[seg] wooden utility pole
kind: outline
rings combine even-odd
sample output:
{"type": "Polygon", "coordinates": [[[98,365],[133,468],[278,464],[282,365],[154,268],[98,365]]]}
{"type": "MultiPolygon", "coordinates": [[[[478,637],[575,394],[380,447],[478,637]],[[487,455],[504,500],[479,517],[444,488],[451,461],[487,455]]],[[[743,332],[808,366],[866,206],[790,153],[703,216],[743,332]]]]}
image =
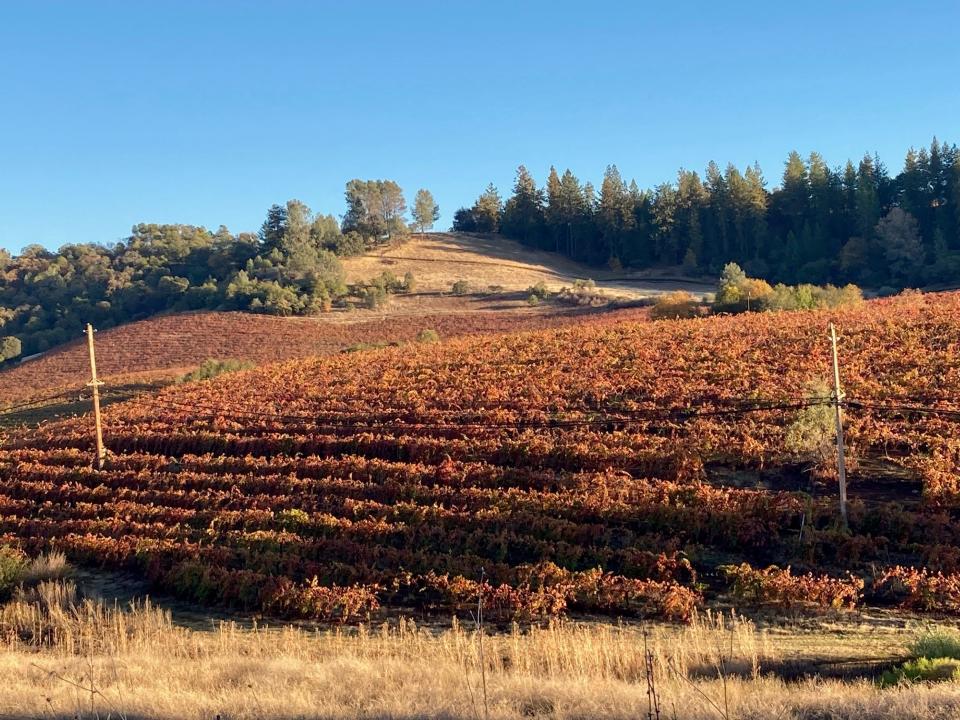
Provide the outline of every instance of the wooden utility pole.
{"type": "Polygon", "coordinates": [[[95,354],[93,334],[95,329],[88,323],[86,327],[91,373],[91,382],[87,384],[92,388],[92,394],[95,425],[96,455],[95,465],[98,470],[103,468],[105,457],[105,450],[103,440],[100,409],[99,386],[103,384],[97,379],[95,354]]]}
{"type": "Polygon", "coordinates": [[[840,505],[841,514],[844,527],[848,527],[847,508],[846,477],[842,409],[843,394],[841,390],[838,357],[836,331],[832,322],[830,327],[834,376],[834,400],[838,462],[840,505]]]}

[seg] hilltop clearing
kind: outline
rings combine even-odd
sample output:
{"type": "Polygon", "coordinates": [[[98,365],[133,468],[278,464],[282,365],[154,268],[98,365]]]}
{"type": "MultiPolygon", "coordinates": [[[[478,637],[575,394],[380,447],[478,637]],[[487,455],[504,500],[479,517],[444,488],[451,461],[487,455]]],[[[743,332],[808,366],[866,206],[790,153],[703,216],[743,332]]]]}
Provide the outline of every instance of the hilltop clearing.
{"type": "Polygon", "coordinates": [[[449,292],[453,282],[464,279],[474,291],[485,292],[492,286],[508,291],[522,291],[541,282],[553,291],[573,285],[576,280],[593,279],[600,290],[610,296],[631,299],[647,297],[678,289],[688,290],[700,296],[715,290],[715,283],[673,275],[662,276],[649,271],[642,273],[615,272],[578,263],[558,254],[529,248],[502,236],[461,233],[429,233],[411,236],[401,244],[343,261],[349,283],[366,280],[386,270],[398,276],[413,272],[420,291],[449,292]]]}

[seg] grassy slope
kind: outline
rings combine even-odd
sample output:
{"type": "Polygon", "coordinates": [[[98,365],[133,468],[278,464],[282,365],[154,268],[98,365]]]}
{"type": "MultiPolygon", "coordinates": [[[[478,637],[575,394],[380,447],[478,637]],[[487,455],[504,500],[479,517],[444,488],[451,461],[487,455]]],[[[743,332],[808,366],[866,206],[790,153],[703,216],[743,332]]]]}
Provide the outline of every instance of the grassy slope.
{"type": "MultiPolygon", "coordinates": [[[[748,623],[722,624],[703,618],[687,628],[653,627],[644,636],[638,627],[564,625],[485,638],[482,675],[478,636],[460,627],[437,632],[410,624],[355,633],[313,633],[294,630],[241,630],[231,624],[201,633],[173,626],[169,617],[151,608],[127,612],[84,606],[73,612],[46,611],[21,601],[5,607],[0,624],[19,630],[0,637],[0,717],[258,718],[272,720],[291,718],[464,718],[647,718],[646,649],[650,648],[662,716],[703,720],[720,717],[811,720],[824,717],[875,720],[891,717],[925,720],[953,717],[959,703],[955,684],[919,685],[882,692],[868,682],[811,679],[786,683],[779,675],[789,654],[781,648],[782,638],[769,637],[748,623]],[[50,646],[39,650],[28,643],[45,629],[50,646]],[[725,684],[716,679],[718,653],[724,653],[725,684]]],[[[915,630],[902,633],[896,651],[902,653],[915,630]]]]}
{"type": "Polygon", "coordinates": [[[485,290],[492,285],[498,285],[509,291],[521,291],[542,281],[552,291],[571,285],[577,279],[592,278],[607,295],[629,298],[647,297],[664,291],[683,289],[700,294],[714,291],[712,283],[675,277],[659,277],[649,274],[617,272],[586,266],[554,253],[527,248],[514,241],[497,236],[479,236],[457,233],[430,233],[423,235],[414,235],[400,246],[381,249],[361,257],[346,259],[345,264],[349,282],[363,281],[388,270],[401,278],[408,270],[414,274],[420,291],[449,291],[452,282],[459,279],[465,280],[476,290],[485,290]]]}

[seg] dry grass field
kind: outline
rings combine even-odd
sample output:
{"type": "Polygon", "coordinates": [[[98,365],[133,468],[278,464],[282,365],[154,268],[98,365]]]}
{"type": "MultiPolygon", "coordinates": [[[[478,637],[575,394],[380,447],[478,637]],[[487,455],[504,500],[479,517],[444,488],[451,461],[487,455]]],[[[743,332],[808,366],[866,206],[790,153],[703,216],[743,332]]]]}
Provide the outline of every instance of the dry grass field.
{"type": "Polygon", "coordinates": [[[879,652],[888,666],[907,653],[911,641],[931,628],[909,623],[887,631],[877,648],[877,630],[846,621],[827,637],[789,626],[775,634],[735,614],[699,614],[686,626],[561,623],[483,633],[455,622],[444,628],[418,626],[409,620],[355,628],[321,629],[246,627],[224,622],[206,631],[177,626],[168,612],[144,602],[120,609],[79,595],[69,578],[38,581],[0,609],[0,717],[209,719],[376,718],[518,719],[523,718],[737,718],[741,720],[844,718],[870,720],[895,717],[922,720],[955,717],[960,708],[960,690],[956,684],[908,684],[882,689],[869,677],[826,678],[818,675],[817,654],[879,652]]]}
{"type": "Polygon", "coordinates": [[[634,299],[679,289],[688,290],[699,295],[716,290],[712,283],[679,277],[662,278],[651,274],[616,272],[583,265],[558,254],[530,249],[504,237],[475,235],[459,233],[428,233],[414,236],[397,246],[385,248],[360,257],[346,259],[345,264],[349,282],[366,280],[388,270],[401,278],[408,270],[414,274],[421,291],[448,292],[454,280],[462,279],[478,291],[484,291],[491,286],[498,286],[507,291],[522,291],[540,282],[553,292],[580,279],[593,279],[599,289],[611,297],[634,299]]]}

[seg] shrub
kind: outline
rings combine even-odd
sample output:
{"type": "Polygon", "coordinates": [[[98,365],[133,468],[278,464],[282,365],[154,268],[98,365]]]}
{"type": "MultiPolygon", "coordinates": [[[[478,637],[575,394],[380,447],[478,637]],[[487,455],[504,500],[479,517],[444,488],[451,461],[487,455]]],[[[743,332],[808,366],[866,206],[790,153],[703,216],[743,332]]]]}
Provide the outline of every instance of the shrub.
{"type": "Polygon", "coordinates": [[[419,332],[416,339],[418,343],[431,344],[440,342],[440,337],[436,330],[430,329],[424,329],[419,332]]]}
{"type": "Polygon", "coordinates": [[[16,586],[24,579],[28,566],[28,561],[26,555],[18,549],[6,546],[0,546],[0,600],[8,598],[16,586]]]}
{"type": "Polygon", "coordinates": [[[538,301],[544,299],[550,294],[544,282],[541,281],[530,287],[527,290],[528,295],[537,297],[538,301]]]}
{"type": "Polygon", "coordinates": [[[379,285],[373,285],[362,288],[359,292],[360,303],[366,308],[371,310],[376,309],[386,304],[388,298],[388,294],[385,288],[379,285]]]}
{"type": "Polygon", "coordinates": [[[862,599],[863,580],[852,576],[842,579],[814,575],[810,573],[805,575],[793,575],[788,567],[783,570],[773,565],[763,570],[754,569],[747,562],[737,566],[720,566],[720,570],[731,584],[730,593],[742,603],[766,604],[787,609],[797,606],[816,606],[837,609],[845,608],[854,609],[862,599]]]}
{"type": "Polygon", "coordinates": [[[285,578],[273,581],[261,593],[264,611],[292,618],[311,618],[320,620],[346,622],[362,620],[378,609],[377,586],[356,586],[342,587],[335,585],[328,587],[320,584],[316,576],[308,582],[301,584],[296,584],[285,578]]]}
{"type": "Polygon", "coordinates": [[[816,287],[814,293],[818,307],[838,308],[847,307],[854,307],[863,303],[863,294],[861,289],[857,286],[853,284],[848,284],[842,287],[837,287],[830,284],[820,287],[816,287]]]}
{"type": "Polygon", "coordinates": [[[402,281],[398,279],[394,273],[388,270],[384,270],[380,275],[373,278],[368,285],[383,289],[386,293],[395,292],[404,289],[404,285],[402,281]]]}
{"type": "Polygon", "coordinates": [[[71,573],[71,569],[67,562],[66,557],[62,552],[54,551],[48,553],[44,553],[33,559],[25,569],[23,578],[25,583],[32,584],[57,580],[67,577],[71,573]]]}
{"type": "Polygon", "coordinates": [[[305,526],[309,525],[310,517],[305,511],[297,508],[287,508],[274,515],[281,526],[287,530],[294,531],[305,526]]]}
{"type": "Polygon", "coordinates": [[[562,302],[579,306],[588,306],[595,307],[608,304],[609,300],[601,290],[597,290],[594,281],[590,279],[579,279],[574,281],[572,288],[562,288],[556,296],[562,302]]]}
{"type": "Polygon", "coordinates": [[[470,292],[470,288],[468,282],[461,279],[454,282],[451,287],[452,293],[459,296],[465,295],[470,292]]]}
{"type": "Polygon", "coordinates": [[[960,662],[952,658],[939,657],[935,658],[920,657],[914,660],[908,661],[896,668],[884,672],[879,681],[880,687],[889,687],[907,683],[954,681],[960,680],[960,662]]]}
{"type": "Polygon", "coordinates": [[[765,280],[747,277],[743,270],[735,263],[728,263],[724,268],[721,278],[720,288],[715,299],[715,309],[725,312],[739,312],[763,309],[774,294],[774,289],[765,280]]]}
{"type": "Polygon", "coordinates": [[[960,634],[943,630],[928,632],[916,639],[910,646],[910,653],[916,657],[931,658],[948,658],[960,661],[960,634]]]}
{"type": "Polygon", "coordinates": [[[406,292],[410,293],[414,292],[417,286],[415,276],[411,271],[407,271],[404,276],[402,285],[402,289],[406,292]]]}
{"type": "Polygon", "coordinates": [[[354,256],[363,254],[366,249],[366,244],[363,237],[355,231],[351,231],[338,237],[335,243],[335,251],[337,255],[344,256],[354,256]]]}
{"type": "Polygon", "coordinates": [[[256,366],[250,361],[231,359],[220,360],[214,359],[208,359],[196,370],[181,377],[179,382],[189,382],[210,380],[220,375],[250,369],[256,366]]]}
{"type": "Polygon", "coordinates": [[[712,303],[715,310],[723,312],[741,312],[749,310],[769,310],[773,311],[852,307],[863,302],[863,295],[860,288],[852,284],[839,287],[829,284],[822,286],[806,283],[792,286],[780,283],[772,287],[762,279],[747,277],[743,270],[733,262],[724,267],[719,290],[712,303]]]}
{"type": "Polygon", "coordinates": [[[661,296],[651,310],[650,315],[652,319],[677,319],[697,317],[700,313],[700,304],[693,295],[685,291],[675,291],[661,296]]]}
{"type": "Polygon", "coordinates": [[[306,294],[297,292],[295,288],[282,285],[274,280],[251,279],[246,271],[240,271],[228,285],[226,291],[227,307],[231,309],[248,310],[261,313],[285,316],[303,313],[310,299],[306,294]]]}
{"type": "Polygon", "coordinates": [[[911,567],[896,566],[887,570],[875,583],[873,590],[878,597],[896,602],[899,607],[912,610],[930,612],[939,612],[955,614],[960,613],[960,575],[953,574],[933,573],[925,568],[916,569],[911,567]]]}
{"type": "Polygon", "coordinates": [[[21,341],[16,337],[8,336],[0,339],[0,361],[8,360],[19,356],[22,351],[21,341]]]}
{"type": "Polygon", "coordinates": [[[531,306],[537,306],[540,304],[541,300],[539,296],[535,294],[530,294],[527,299],[527,304],[531,306]]]}
{"type": "MultiPolygon", "coordinates": [[[[834,409],[823,401],[800,409],[793,421],[786,429],[785,448],[804,462],[812,463],[816,468],[832,462],[835,456],[834,445],[836,438],[836,427],[834,409]]],[[[807,395],[811,402],[820,401],[831,396],[831,391],[825,382],[819,381],[809,386],[807,395]]]]}

